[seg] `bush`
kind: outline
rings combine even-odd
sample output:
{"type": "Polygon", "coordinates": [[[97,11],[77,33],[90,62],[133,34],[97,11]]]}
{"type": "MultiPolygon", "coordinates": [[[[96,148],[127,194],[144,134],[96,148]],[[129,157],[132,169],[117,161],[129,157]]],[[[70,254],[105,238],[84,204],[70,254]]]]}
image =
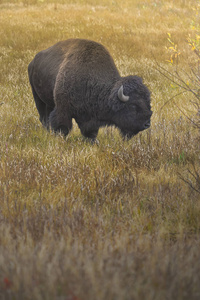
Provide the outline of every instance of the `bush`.
{"type": "MultiPolygon", "coordinates": [[[[169,59],[167,60],[171,66],[172,70],[162,66],[158,63],[156,63],[158,72],[170,81],[171,89],[175,91],[175,92],[167,101],[164,105],[168,103],[172,100],[176,99],[181,96],[185,95],[190,103],[194,108],[192,115],[189,110],[185,113],[183,106],[180,107],[175,101],[174,104],[192,124],[196,128],[200,131],[200,27],[199,23],[200,19],[200,4],[197,4],[197,6],[193,8],[194,12],[194,16],[191,21],[190,28],[191,26],[191,33],[187,37],[186,41],[186,45],[189,49],[190,56],[187,56],[185,63],[185,68],[180,67],[179,60],[184,58],[184,49],[179,50],[178,44],[174,42],[170,33],[168,33],[168,38],[169,46],[167,47],[167,51],[170,55],[169,59]]],[[[200,194],[200,174],[193,165],[193,169],[188,169],[186,175],[179,174],[179,178],[189,185],[190,188],[199,194],[200,194]]]]}
{"type": "Polygon", "coordinates": [[[200,27],[199,23],[200,17],[200,4],[198,4],[193,8],[194,12],[194,17],[192,18],[190,26],[191,32],[187,37],[186,42],[186,47],[189,47],[190,55],[186,57],[184,69],[180,67],[179,63],[180,59],[185,59],[184,54],[184,49],[179,50],[178,44],[174,42],[170,33],[168,33],[168,39],[169,45],[167,48],[167,50],[170,55],[169,59],[167,60],[171,66],[170,70],[166,68],[157,63],[156,62],[158,72],[161,74],[171,82],[171,89],[175,91],[170,99],[167,100],[166,105],[169,101],[173,100],[179,96],[185,95],[192,104],[195,109],[195,113],[191,114],[189,113],[185,113],[183,109],[178,106],[176,102],[174,103],[179,109],[191,122],[194,126],[200,129],[200,27]]]}

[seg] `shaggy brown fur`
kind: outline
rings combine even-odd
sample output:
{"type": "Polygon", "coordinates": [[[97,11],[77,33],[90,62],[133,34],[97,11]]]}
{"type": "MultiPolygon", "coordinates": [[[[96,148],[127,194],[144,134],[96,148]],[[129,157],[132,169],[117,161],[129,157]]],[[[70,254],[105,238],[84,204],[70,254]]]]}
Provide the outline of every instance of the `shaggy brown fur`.
{"type": "Polygon", "coordinates": [[[58,43],[51,47],[38,53],[28,67],[29,78],[36,106],[40,115],[40,120],[47,128],[51,127],[55,131],[60,131],[67,136],[72,127],[72,117],[77,122],[82,134],[86,137],[95,139],[101,126],[114,125],[119,128],[124,137],[130,138],[139,132],[149,127],[152,113],[150,103],[150,93],[140,77],[134,76],[121,77],[109,52],[100,44],[93,41],[78,39],[70,39],[58,43]],[[124,95],[129,96],[129,100],[124,102],[119,99],[118,91],[122,85],[124,95]]]}

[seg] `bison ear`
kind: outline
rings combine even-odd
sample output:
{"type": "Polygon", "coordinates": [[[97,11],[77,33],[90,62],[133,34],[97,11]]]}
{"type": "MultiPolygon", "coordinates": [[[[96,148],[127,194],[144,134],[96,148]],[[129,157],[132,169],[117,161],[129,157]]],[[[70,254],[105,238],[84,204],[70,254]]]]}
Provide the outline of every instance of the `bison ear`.
{"type": "Polygon", "coordinates": [[[129,100],[129,96],[125,96],[123,92],[123,86],[122,84],[118,91],[118,96],[119,100],[123,102],[127,102],[129,100]]]}

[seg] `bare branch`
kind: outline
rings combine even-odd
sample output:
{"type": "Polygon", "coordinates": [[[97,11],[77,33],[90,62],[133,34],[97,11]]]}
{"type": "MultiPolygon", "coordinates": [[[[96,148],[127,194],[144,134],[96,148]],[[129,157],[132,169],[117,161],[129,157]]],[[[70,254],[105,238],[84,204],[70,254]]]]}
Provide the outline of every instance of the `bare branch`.
{"type": "Polygon", "coordinates": [[[161,111],[163,109],[165,105],[166,105],[171,101],[178,96],[185,94],[187,91],[183,91],[181,92],[176,94],[166,101],[162,107],[161,106],[161,111]]]}
{"type": "Polygon", "coordinates": [[[170,77],[175,77],[176,79],[180,79],[178,78],[173,74],[168,71],[164,68],[160,66],[159,66],[164,72],[162,72],[162,71],[156,68],[154,69],[156,70],[162,75],[169,80],[181,88],[187,91],[188,91],[188,88],[186,88],[178,83],[170,77]],[[167,75],[164,73],[165,72],[168,74],[170,75],[167,75]]]}
{"type": "Polygon", "coordinates": [[[198,127],[198,123],[194,122],[194,120],[192,120],[189,116],[188,118],[188,114],[187,116],[184,111],[181,109],[180,108],[175,102],[174,104],[180,111],[191,123],[197,127],[198,127]]]}
{"type": "Polygon", "coordinates": [[[180,179],[186,183],[195,191],[200,194],[200,190],[195,188],[192,183],[188,180],[187,180],[183,177],[182,176],[179,172],[178,174],[180,179]]]}

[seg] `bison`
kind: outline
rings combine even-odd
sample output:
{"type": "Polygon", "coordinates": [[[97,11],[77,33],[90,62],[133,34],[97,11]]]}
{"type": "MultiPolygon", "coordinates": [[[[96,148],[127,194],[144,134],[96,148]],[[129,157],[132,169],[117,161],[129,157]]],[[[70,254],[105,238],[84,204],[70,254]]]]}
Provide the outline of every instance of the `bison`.
{"type": "Polygon", "coordinates": [[[38,53],[28,66],[29,79],[36,106],[40,116],[40,121],[46,128],[50,128],[57,133],[59,131],[66,136],[72,128],[72,119],[75,119],[83,135],[88,138],[95,140],[100,127],[113,125],[120,129],[123,136],[129,139],[141,131],[150,127],[150,119],[152,114],[150,102],[150,93],[147,87],[143,83],[141,78],[137,76],[131,76],[121,77],[112,57],[103,45],[93,41],[81,39],[69,39],[57,43],[49,48],[38,53]]]}

